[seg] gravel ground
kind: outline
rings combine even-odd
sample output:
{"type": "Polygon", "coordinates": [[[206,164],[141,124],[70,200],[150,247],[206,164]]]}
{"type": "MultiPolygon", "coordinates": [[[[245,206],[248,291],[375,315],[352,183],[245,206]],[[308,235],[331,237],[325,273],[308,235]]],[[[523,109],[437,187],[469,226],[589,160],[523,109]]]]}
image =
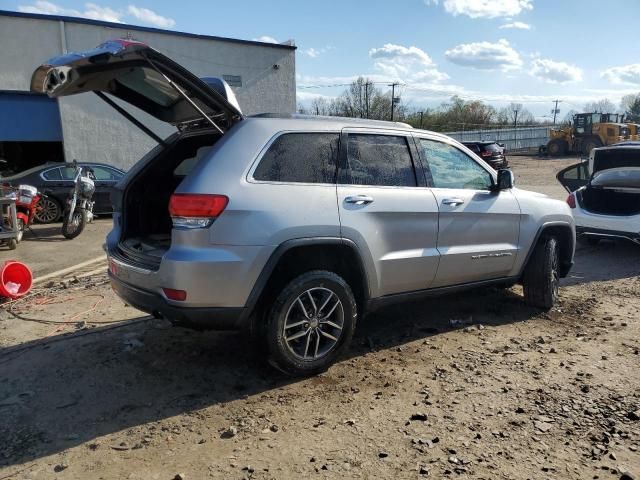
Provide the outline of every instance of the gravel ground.
{"type": "MultiPolygon", "coordinates": [[[[521,288],[484,290],[398,306],[381,311],[361,322],[349,354],[325,374],[302,380],[289,380],[269,368],[241,334],[188,331],[150,318],[125,305],[109,290],[104,274],[56,282],[42,287],[30,300],[3,307],[0,322],[0,479],[100,479],[308,478],[638,479],[640,474],[640,322],[640,248],[630,244],[604,242],[597,247],[579,247],[571,276],[563,281],[560,304],[547,314],[522,305],[521,288]]],[[[519,158],[511,160],[519,185],[563,198],[567,195],[554,184],[553,174],[572,160],[537,161],[519,158]]]]}

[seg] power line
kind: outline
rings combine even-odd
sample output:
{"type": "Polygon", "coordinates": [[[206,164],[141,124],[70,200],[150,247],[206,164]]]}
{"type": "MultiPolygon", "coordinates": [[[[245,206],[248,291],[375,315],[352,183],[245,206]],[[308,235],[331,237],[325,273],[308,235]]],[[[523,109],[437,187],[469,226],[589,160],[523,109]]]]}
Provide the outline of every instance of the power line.
{"type": "MultiPolygon", "coordinates": [[[[407,90],[417,91],[430,93],[437,98],[449,99],[453,96],[466,100],[473,100],[489,102],[512,102],[516,100],[522,103],[548,103],[550,99],[531,99],[521,98],[516,95],[511,99],[495,96],[472,95],[453,92],[443,92],[440,90],[416,85],[394,82],[396,86],[402,86],[407,90]]],[[[297,85],[297,89],[316,89],[342,87],[349,87],[353,83],[334,83],[336,84],[297,85]]],[[[383,85],[392,86],[389,82],[365,82],[371,85],[383,85]]],[[[557,100],[560,102],[565,102],[575,107],[577,106],[564,100],[557,100]]]]}

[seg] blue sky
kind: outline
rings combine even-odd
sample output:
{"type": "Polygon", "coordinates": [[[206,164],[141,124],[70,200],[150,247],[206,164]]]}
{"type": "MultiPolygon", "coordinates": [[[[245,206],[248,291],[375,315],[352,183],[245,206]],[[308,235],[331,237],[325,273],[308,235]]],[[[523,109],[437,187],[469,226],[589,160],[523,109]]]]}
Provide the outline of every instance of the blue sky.
{"type": "Polygon", "coordinates": [[[521,102],[537,116],[548,114],[554,98],[560,99],[562,112],[581,108],[584,102],[608,98],[618,105],[621,95],[640,92],[640,58],[638,52],[637,27],[640,16],[640,0],[616,0],[610,3],[594,0],[372,0],[365,2],[350,0],[313,2],[274,0],[270,2],[255,0],[230,1],[95,0],[91,3],[72,0],[0,0],[1,9],[76,15],[204,34],[282,42],[292,38],[298,47],[296,62],[299,101],[306,104],[316,95],[337,96],[345,88],[325,86],[347,83],[359,75],[368,76],[385,88],[385,82],[400,81],[403,98],[414,107],[435,106],[457,93],[467,99],[482,99],[499,107],[511,101],[521,102]]]}

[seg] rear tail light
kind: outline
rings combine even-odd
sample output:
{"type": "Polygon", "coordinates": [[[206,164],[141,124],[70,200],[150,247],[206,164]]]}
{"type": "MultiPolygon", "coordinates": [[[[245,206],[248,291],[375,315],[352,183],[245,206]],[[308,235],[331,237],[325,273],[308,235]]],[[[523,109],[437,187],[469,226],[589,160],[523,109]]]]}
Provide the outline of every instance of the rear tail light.
{"type": "Polygon", "coordinates": [[[481,152],[481,154],[482,157],[488,157],[492,156],[493,152],[489,151],[485,151],[487,150],[481,152]]]}
{"type": "Polygon", "coordinates": [[[169,211],[174,227],[189,228],[205,228],[211,225],[216,218],[223,212],[227,205],[229,200],[227,196],[212,194],[178,194],[172,194],[169,204],[169,211]]]}
{"type": "Polygon", "coordinates": [[[566,202],[572,209],[576,208],[576,202],[575,197],[573,193],[572,193],[567,197],[566,202]]]}
{"type": "Polygon", "coordinates": [[[169,300],[180,301],[185,301],[187,297],[187,292],[183,290],[172,289],[168,288],[162,288],[163,291],[165,295],[169,300]]]}

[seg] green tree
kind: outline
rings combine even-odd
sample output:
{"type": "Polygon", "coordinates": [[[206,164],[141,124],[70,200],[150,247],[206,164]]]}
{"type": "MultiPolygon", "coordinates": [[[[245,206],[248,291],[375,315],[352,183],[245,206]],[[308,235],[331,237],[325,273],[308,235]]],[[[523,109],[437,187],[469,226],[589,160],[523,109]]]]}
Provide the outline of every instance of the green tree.
{"type": "Polygon", "coordinates": [[[625,114],[626,120],[632,122],[640,122],[640,93],[636,94],[625,95],[622,99],[621,103],[621,107],[625,114]]]}

